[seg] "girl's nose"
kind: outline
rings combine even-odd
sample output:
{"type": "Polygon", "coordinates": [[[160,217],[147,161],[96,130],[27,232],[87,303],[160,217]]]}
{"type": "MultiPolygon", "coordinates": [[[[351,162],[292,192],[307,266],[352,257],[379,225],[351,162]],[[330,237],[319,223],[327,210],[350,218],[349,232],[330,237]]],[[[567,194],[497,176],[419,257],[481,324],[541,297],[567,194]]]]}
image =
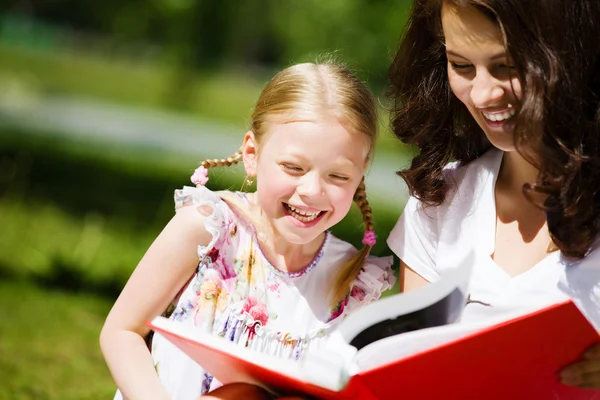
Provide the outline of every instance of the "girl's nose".
{"type": "Polygon", "coordinates": [[[323,195],[323,187],[320,176],[315,173],[308,173],[302,177],[300,182],[297,188],[297,191],[300,196],[313,197],[317,197],[323,195]]]}

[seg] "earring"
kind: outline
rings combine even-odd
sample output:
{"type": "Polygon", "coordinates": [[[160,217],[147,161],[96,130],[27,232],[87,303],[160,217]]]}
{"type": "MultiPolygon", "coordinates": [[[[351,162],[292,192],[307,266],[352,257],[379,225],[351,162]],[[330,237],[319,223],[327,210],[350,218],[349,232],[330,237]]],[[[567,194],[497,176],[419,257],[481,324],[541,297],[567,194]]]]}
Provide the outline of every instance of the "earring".
{"type": "Polygon", "coordinates": [[[246,185],[249,186],[253,185],[254,182],[252,177],[247,177],[246,181],[246,185]]]}

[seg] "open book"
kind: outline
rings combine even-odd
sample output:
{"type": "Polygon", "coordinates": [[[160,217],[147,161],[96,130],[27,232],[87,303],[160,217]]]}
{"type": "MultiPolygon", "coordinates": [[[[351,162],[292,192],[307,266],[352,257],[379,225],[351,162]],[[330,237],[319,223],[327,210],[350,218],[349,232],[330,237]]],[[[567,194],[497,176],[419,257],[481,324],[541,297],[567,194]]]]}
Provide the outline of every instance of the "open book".
{"type": "Polygon", "coordinates": [[[468,282],[472,263],[470,258],[450,274],[420,290],[391,296],[366,306],[345,319],[331,335],[323,348],[307,352],[297,361],[279,358],[240,347],[226,340],[161,317],[151,320],[149,326],[177,346],[222,383],[245,382],[256,384],[280,394],[302,394],[325,399],[450,398],[473,399],[593,399],[598,392],[568,387],[559,383],[556,374],[559,368],[579,358],[583,350],[600,339],[599,335],[571,301],[541,309],[521,311],[513,315],[474,324],[456,324],[466,303],[468,282]]]}

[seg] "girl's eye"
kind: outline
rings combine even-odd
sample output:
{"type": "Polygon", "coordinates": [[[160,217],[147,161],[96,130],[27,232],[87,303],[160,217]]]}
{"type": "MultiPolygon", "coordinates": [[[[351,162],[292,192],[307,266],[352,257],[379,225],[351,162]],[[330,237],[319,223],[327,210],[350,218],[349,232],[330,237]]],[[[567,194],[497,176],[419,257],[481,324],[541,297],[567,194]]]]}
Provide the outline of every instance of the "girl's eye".
{"type": "Polygon", "coordinates": [[[465,72],[471,69],[473,65],[469,64],[463,64],[452,62],[450,62],[450,65],[453,70],[460,72],[465,72]]]}
{"type": "Polygon", "coordinates": [[[342,181],[344,182],[349,180],[349,178],[345,176],[337,175],[331,175],[331,177],[337,180],[342,181]]]}
{"type": "Polygon", "coordinates": [[[289,171],[298,172],[302,172],[302,168],[299,167],[294,165],[288,164],[283,164],[284,169],[288,170],[289,171]]]}

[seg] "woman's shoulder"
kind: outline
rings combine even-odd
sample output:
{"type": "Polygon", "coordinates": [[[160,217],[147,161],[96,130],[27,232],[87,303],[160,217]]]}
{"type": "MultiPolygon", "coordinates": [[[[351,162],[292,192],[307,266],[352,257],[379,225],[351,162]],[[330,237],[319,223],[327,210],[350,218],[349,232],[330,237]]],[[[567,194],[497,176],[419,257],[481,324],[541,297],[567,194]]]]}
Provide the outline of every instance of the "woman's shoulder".
{"type": "Polygon", "coordinates": [[[412,241],[411,237],[416,236],[415,243],[416,247],[422,247],[424,243],[435,243],[443,228],[449,232],[451,227],[462,225],[465,220],[476,217],[489,207],[489,193],[500,166],[502,151],[491,149],[470,163],[450,162],[444,169],[444,177],[448,186],[448,191],[443,202],[438,205],[430,205],[413,196],[409,198],[397,223],[388,238],[388,243],[397,253],[403,246],[392,243],[412,241]],[[473,212],[477,210],[481,212],[473,212]]]}
{"type": "Polygon", "coordinates": [[[466,164],[458,161],[454,161],[447,164],[444,168],[444,178],[451,188],[456,188],[467,186],[472,186],[476,184],[489,176],[497,174],[502,158],[502,151],[495,148],[491,148],[481,156],[466,164]]]}

